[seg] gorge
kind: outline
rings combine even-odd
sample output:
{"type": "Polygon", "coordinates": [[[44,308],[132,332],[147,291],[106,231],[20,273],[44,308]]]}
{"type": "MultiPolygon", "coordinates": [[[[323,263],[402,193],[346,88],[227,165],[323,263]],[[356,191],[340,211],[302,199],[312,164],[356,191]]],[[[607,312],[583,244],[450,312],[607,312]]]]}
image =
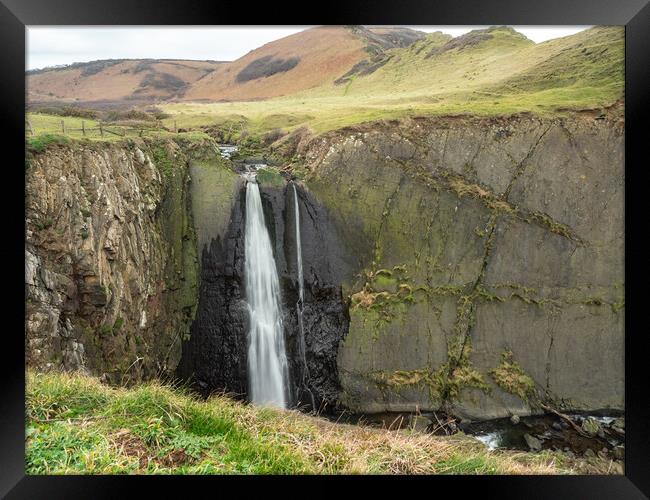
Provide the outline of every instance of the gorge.
{"type": "Polygon", "coordinates": [[[31,152],[26,171],[26,346],[28,366],[40,369],[86,370],[116,384],[156,377],[180,378],[204,393],[224,391],[249,400],[327,411],[341,409],[363,413],[444,411],[470,421],[542,413],[539,402],[567,410],[623,410],[624,279],[623,268],[624,138],[621,114],[612,108],[605,113],[585,112],[545,119],[524,114],[498,118],[458,117],[408,118],[357,125],[314,136],[299,129],[267,146],[276,166],[258,169],[255,182],[241,175],[241,165],[219,155],[213,140],[136,139],[112,144],[62,143],[31,152]],[[249,334],[266,328],[274,334],[274,364],[262,370],[249,351],[249,334]],[[253,250],[257,255],[257,283],[250,282],[253,250]],[[255,298],[259,287],[267,290],[263,304],[255,298]]]}

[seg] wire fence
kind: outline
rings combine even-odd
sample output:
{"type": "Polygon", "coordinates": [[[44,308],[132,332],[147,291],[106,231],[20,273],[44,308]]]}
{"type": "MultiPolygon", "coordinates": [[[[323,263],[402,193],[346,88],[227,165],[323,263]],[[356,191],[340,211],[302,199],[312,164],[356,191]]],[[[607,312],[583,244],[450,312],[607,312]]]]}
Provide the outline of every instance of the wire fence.
{"type": "MultiPolygon", "coordinates": [[[[155,134],[164,131],[170,132],[171,131],[156,128],[152,128],[124,125],[110,125],[99,122],[95,123],[91,126],[87,126],[83,120],[81,122],[81,127],[71,127],[65,124],[65,120],[61,120],[59,127],[45,128],[39,127],[35,130],[30,121],[26,121],[26,135],[33,136],[43,134],[53,134],[73,136],[92,137],[107,137],[114,136],[125,137],[129,136],[133,137],[137,136],[141,137],[147,134],[155,134]]],[[[174,121],[174,127],[171,132],[176,133],[178,130],[174,121]]]]}

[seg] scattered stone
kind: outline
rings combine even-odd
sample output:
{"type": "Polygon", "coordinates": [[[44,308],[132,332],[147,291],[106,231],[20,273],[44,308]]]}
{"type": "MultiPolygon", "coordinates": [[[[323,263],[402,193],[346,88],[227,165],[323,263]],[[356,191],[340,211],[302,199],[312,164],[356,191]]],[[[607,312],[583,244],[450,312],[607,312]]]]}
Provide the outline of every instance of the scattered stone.
{"type": "Polygon", "coordinates": [[[603,431],[602,426],[600,429],[599,427],[597,434],[599,438],[604,439],[606,438],[604,430],[603,431]]]}
{"type": "Polygon", "coordinates": [[[619,418],[618,418],[611,423],[610,428],[616,432],[620,434],[625,434],[625,421],[623,417],[619,418]]]}
{"type": "Polygon", "coordinates": [[[598,457],[604,460],[606,460],[608,457],[607,451],[605,448],[604,450],[600,450],[597,455],[598,455],[598,457]]]}
{"type": "Polygon", "coordinates": [[[612,451],[612,454],[616,460],[624,460],[625,458],[625,446],[623,445],[619,445],[615,447],[614,447],[612,451]]]}
{"type": "Polygon", "coordinates": [[[624,469],[623,465],[619,462],[612,462],[611,467],[611,471],[617,474],[624,474],[624,469]]]}
{"type": "Polygon", "coordinates": [[[527,444],[532,451],[538,451],[542,449],[542,443],[539,439],[527,433],[525,435],[524,433],[524,438],[527,444]]]}
{"type": "Polygon", "coordinates": [[[409,427],[413,430],[420,432],[426,432],[428,428],[431,424],[431,420],[424,416],[420,415],[411,415],[409,422],[409,427]]]}
{"type": "Polygon", "coordinates": [[[596,455],[592,449],[587,449],[584,453],[584,457],[589,458],[595,458],[596,456],[596,455]]]}
{"type": "Polygon", "coordinates": [[[517,415],[512,415],[510,418],[510,420],[513,425],[517,425],[520,421],[520,417],[517,415]]]}
{"type": "Polygon", "coordinates": [[[583,431],[587,434],[591,436],[596,436],[601,429],[600,424],[593,418],[589,417],[583,421],[581,427],[583,431]]]}
{"type": "Polygon", "coordinates": [[[135,151],[135,158],[138,163],[142,165],[145,163],[145,156],[143,152],[138,148],[136,148],[135,151]]]}
{"type": "Polygon", "coordinates": [[[553,422],[551,426],[554,430],[560,431],[564,430],[563,429],[562,425],[558,422],[553,422]]]}

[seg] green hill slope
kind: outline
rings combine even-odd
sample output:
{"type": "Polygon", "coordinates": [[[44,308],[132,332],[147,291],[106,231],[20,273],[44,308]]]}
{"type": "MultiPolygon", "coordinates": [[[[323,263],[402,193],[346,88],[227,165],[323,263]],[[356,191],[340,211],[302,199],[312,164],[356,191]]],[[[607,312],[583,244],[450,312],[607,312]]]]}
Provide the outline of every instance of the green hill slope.
{"type": "Polygon", "coordinates": [[[382,60],[373,67],[372,61],[341,77],[334,83],[289,96],[262,101],[200,104],[196,103],[172,104],[164,107],[182,127],[193,127],[235,120],[250,133],[262,133],[275,128],[293,129],[305,125],[319,132],[367,121],[396,118],[404,116],[469,114],[486,116],[503,115],[525,112],[547,116],[574,110],[597,109],[610,106],[622,100],[624,93],[624,31],[622,27],[594,27],[573,35],[536,44],[509,27],[493,27],[483,30],[475,30],[454,39],[440,33],[432,33],[406,47],[397,47],[384,51],[382,60]]]}

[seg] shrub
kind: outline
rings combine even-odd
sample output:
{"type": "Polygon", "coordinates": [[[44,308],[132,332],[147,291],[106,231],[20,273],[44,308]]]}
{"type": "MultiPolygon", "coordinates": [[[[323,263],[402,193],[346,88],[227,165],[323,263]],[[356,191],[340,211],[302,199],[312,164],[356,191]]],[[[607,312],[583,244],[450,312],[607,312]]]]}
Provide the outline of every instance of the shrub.
{"type": "Polygon", "coordinates": [[[52,115],[68,117],[76,117],[90,119],[95,119],[99,117],[99,112],[92,109],[75,106],[51,106],[49,107],[41,107],[33,108],[31,111],[35,113],[47,114],[52,115]]]}
{"type": "Polygon", "coordinates": [[[270,131],[263,135],[262,142],[265,146],[273,143],[288,134],[281,129],[277,128],[270,131]]]}
{"type": "Polygon", "coordinates": [[[299,63],[300,59],[296,57],[285,59],[280,58],[274,59],[273,56],[264,56],[253,61],[237,74],[236,81],[240,83],[264,77],[267,77],[277,73],[289,71],[299,63]]]}

